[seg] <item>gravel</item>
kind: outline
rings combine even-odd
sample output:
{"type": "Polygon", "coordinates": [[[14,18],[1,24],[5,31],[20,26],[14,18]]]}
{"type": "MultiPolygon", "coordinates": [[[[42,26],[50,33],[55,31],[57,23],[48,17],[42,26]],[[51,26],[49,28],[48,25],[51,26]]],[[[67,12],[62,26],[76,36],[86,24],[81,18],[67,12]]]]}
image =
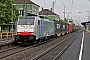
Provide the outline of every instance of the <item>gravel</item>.
{"type": "Polygon", "coordinates": [[[26,50],[12,55],[1,60],[29,60],[41,53],[45,51],[51,47],[58,43],[72,34],[74,34],[72,33],[70,34],[68,34],[58,38],[54,38],[54,40],[52,40],[46,43],[42,44],[38,46],[33,47],[26,50]]]}

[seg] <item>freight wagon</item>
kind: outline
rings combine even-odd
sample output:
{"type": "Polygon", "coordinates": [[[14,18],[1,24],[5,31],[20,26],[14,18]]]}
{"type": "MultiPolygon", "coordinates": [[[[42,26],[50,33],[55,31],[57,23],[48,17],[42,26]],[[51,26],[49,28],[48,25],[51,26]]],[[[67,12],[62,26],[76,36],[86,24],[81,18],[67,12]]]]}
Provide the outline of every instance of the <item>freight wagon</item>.
{"type": "Polygon", "coordinates": [[[62,33],[62,29],[61,31],[62,27],[61,29],[62,24],[61,26],[62,22],[55,20],[54,21],[54,25],[55,29],[54,27],[55,31],[55,35],[58,36],[60,36],[62,33]]]}
{"type": "Polygon", "coordinates": [[[72,32],[72,24],[68,24],[68,33],[72,32]]]}
{"type": "Polygon", "coordinates": [[[62,21],[61,27],[62,35],[63,35],[68,32],[68,24],[63,22],[62,21]]]}
{"type": "Polygon", "coordinates": [[[81,29],[81,26],[77,26],[75,24],[72,28],[72,30],[73,32],[81,29]]]}
{"type": "Polygon", "coordinates": [[[63,34],[68,33],[68,24],[66,23],[55,20],[54,20],[55,32],[55,33],[56,36],[65,35],[63,34]]]}

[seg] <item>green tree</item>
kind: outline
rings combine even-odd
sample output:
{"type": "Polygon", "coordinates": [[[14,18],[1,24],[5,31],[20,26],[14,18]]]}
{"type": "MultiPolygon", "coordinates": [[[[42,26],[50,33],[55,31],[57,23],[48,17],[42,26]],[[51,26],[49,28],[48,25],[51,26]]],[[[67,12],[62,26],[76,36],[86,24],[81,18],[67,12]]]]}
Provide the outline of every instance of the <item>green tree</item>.
{"type": "Polygon", "coordinates": [[[68,21],[65,17],[64,22],[67,23],[68,23],[68,21]]]}
{"type": "Polygon", "coordinates": [[[61,19],[58,21],[63,22],[65,22],[61,19]]]}
{"type": "Polygon", "coordinates": [[[15,0],[0,0],[0,24],[7,24],[11,22],[12,20],[12,10],[13,12],[13,17],[14,17],[13,19],[14,23],[17,19],[19,15],[19,13],[16,7],[15,6],[12,6],[14,1],[15,0]],[[11,8],[13,7],[13,9],[11,8]]]}
{"type": "Polygon", "coordinates": [[[64,20],[60,19],[60,22],[68,23],[68,20],[65,18],[64,20]]]}
{"type": "Polygon", "coordinates": [[[75,23],[71,24],[74,25],[75,25],[75,23]]]}

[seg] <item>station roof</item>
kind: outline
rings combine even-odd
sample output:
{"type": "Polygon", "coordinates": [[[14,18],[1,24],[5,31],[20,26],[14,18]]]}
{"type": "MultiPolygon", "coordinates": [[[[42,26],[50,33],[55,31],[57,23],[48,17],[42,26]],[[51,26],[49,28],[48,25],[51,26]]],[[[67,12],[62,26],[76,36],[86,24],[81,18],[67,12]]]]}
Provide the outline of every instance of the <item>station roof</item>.
{"type": "Polygon", "coordinates": [[[83,22],[81,23],[82,25],[86,25],[86,23],[90,23],[90,21],[86,21],[88,22],[83,22]]]}
{"type": "MultiPolygon", "coordinates": [[[[14,4],[21,4],[25,3],[24,0],[14,0],[14,4]]],[[[26,4],[33,4],[39,7],[40,7],[40,6],[30,0],[26,0],[26,4]]]]}
{"type": "Polygon", "coordinates": [[[53,12],[48,9],[41,9],[43,10],[38,13],[41,15],[58,15],[59,17],[59,15],[53,12]]]}
{"type": "MultiPolygon", "coordinates": [[[[12,24],[0,24],[0,26],[12,26],[12,24]]],[[[15,25],[14,23],[13,25],[15,25]]]]}

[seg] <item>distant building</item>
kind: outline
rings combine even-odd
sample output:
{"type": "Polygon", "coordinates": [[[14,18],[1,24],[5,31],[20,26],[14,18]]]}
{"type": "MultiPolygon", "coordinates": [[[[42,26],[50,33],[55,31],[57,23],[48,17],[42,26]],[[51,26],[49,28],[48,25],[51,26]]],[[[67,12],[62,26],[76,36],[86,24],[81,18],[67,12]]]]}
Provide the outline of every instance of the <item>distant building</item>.
{"type": "Polygon", "coordinates": [[[12,5],[14,5],[18,8],[20,15],[21,16],[25,15],[25,11],[27,11],[27,13],[38,15],[39,15],[39,8],[40,6],[29,0],[26,0],[26,6],[25,4],[25,0],[14,0],[14,4],[12,5]],[[24,9],[23,10],[23,8],[24,8],[24,9]]]}
{"type": "Polygon", "coordinates": [[[39,12],[39,15],[42,16],[46,17],[52,20],[59,20],[60,18],[61,17],[57,14],[53,12],[52,11],[52,7],[51,10],[47,9],[43,9],[42,7],[42,11],[39,12]]]}

